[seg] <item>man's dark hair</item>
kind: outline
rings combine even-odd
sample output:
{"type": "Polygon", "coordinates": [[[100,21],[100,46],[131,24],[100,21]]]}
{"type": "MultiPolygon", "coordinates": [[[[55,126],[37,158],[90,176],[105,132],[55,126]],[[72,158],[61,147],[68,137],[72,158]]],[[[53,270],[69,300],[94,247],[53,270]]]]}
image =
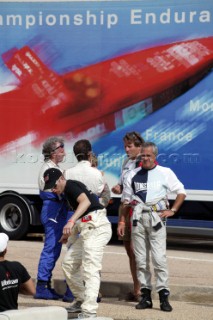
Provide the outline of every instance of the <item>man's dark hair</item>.
{"type": "Polygon", "coordinates": [[[92,151],[92,147],[90,142],[88,141],[90,140],[83,139],[81,140],[79,140],[74,144],[73,149],[75,155],[78,161],[87,160],[88,160],[90,155],[92,151]]]}
{"type": "Polygon", "coordinates": [[[141,136],[140,133],[139,133],[135,131],[131,132],[129,132],[123,137],[123,141],[127,141],[128,143],[132,143],[137,147],[139,147],[143,145],[145,141],[144,140],[141,136]]]}
{"type": "Polygon", "coordinates": [[[6,248],[4,251],[0,252],[0,257],[4,257],[6,253],[6,248]]]}

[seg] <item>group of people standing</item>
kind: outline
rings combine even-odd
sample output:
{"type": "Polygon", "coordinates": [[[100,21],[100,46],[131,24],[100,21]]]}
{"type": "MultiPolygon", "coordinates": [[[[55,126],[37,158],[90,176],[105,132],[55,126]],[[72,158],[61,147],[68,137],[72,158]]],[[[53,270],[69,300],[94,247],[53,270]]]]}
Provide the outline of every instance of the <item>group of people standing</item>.
{"type": "Polygon", "coordinates": [[[45,232],[45,240],[39,263],[35,298],[40,299],[59,299],[60,297],[51,286],[52,271],[60,254],[62,244],[67,243],[68,249],[62,263],[62,268],[67,284],[75,298],[74,304],[67,308],[68,312],[79,313],[79,317],[84,318],[95,317],[98,309],[98,297],[100,285],[100,274],[104,249],[110,239],[112,234],[111,225],[107,217],[105,207],[108,203],[110,199],[110,191],[105,181],[103,173],[97,169],[94,160],[91,143],[85,139],[77,141],[74,145],[73,150],[78,162],[75,166],[63,172],[59,165],[65,155],[64,147],[64,143],[59,137],[51,137],[43,144],[43,153],[46,161],[44,162],[39,175],[40,195],[43,200],[43,204],[41,217],[45,232]],[[69,219],[66,218],[69,211],[69,219]]]}
{"type": "MultiPolygon", "coordinates": [[[[75,299],[71,306],[67,308],[68,312],[79,313],[78,318],[91,318],[96,317],[98,306],[98,297],[100,285],[100,274],[102,267],[103,252],[112,235],[111,225],[107,217],[106,207],[110,199],[110,191],[103,174],[96,166],[91,144],[88,140],[79,140],[74,145],[73,150],[78,162],[75,166],[67,170],[63,171],[59,165],[65,156],[64,143],[63,139],[59,137],[51,137],[43,143],[44,163],[39,174],[39,182],[40,196],[43,201],[41,216],[41,221],[44,227],[45,239],[39,262],[35,298],[40,299],[60,299],[61,297],[51,286],[52,271],[60,254],[63,243],[67,243],[68,248],[62,263],[62,267],[66,282],[75,299]]],[[[165,224],[166,218],[174,215],[184,201],[186,195],[183,185],[178,179],[172,170],[159,166],[156,159],[158,151],[154,143],[144,141],[140,134],[136,132],[128,132],[123,139],[127,158],[122,167],[120,180],[117,185],[112,188],[111,192],[121,195],[121,202],[119,210],[118,233],[119,238],[123,240],[129,260],[131,273],[133,280],[133,290],[126,299],[138,302],[135,308],[140,309],[152,308],[151,290],[150,251],[156,279],[156,289],[159,294],[161,311],[173,311],[168,299],[169,293],[166,259],[166,229],[165,224]],[[167,194],[171,192],[176,194],[176,198],[170,210],[167,194]]]]}
{"type": "Polygon", "coordinates": [[[178,211],[186,196],[186,193],[183,185],[178,179],[175,174],[171,169],[160,166],[157,162],[158,148],[154,143],[142,141],[138,133],[134,132],[124,136],[124,144],[129,159],[124,165],[122,178],[120,188],[122,190],[121,203],[121,207],[118,225],[118,235],[124,238],[126,233],[131,235],[128,248],[130,248],[129,252],[130,262],[134,284],[134,294],[135,300],[140,302],[136,305],[136,309],[142,309],[153,308],[151,295],[152,287],[150,265],[150,252],[152,260],[156,282],[156,289],[159,294],[160,304],[161,310],[169,312],[173,310],[168,300],[170,292],[168,285],[168,272],[166,258],[166,218],[172,216],[178,211]],[[168,193],[172,193],[177,194],[171,210],[168,201],[168,193]],[[137,149],[139,140],[141,143],[141,150],[137,155],[137,149]],[[138,288],[140,288],[140,294],[138,294],[138,288]]]}

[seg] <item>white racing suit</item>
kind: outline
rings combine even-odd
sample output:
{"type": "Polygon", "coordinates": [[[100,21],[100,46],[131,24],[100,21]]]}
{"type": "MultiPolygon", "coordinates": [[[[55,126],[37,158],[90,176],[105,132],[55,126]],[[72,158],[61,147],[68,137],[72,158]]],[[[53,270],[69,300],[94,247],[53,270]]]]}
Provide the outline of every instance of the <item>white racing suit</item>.
{"type": "Polygon", "coordinates": [[[131,233],[133,246],[136,258],[138,278],[141,284],[141,288],[152,289],[151,281],[150,262],[150,251],[152,259],[156,281],[156,287],[157,293],[163,289],[168,289],[168,276],[166,256],[166,229],[165,225],[159,216],[160,211],[168,209],[167,193],[185,194],[184,186],[178,179],[172,170],[168,168],[157,165],[150,170],[147,170],[142,167],[131,171],[125,180],[122,197],[125,203],[130,203],[134,200],[136,200],[136,204],[133,211],[132,222],[132,228],[131,233]]]}
{"type": "Polygon", "coordinates": [[[139,202],[134,206],[131,224],[132,228],[131,232],[133,245],[137,263],[137,275],[142,288],[146,288],[152,290],[151,278],[150,263],[150,250],[151,252],[152,260],[156,281],[156,291],[158,292],[163,289],[169,290],[168,285],[168,276],[166,256],[166,230],[165,223],[159,216],[159,212],[156,211],[157,208],[163,210],[167,210],[167,199],[163,199],[156,204],[148,206],[141,202],[139,202]]]}
{"type": "Polygon", "coordinates": [[[69,243],[70,247],[65,256],[62,264],[62,268],[68,284],[77,301],[81,301],[83,302],[81,306],[82,312],[90,316],[95,316],[98,308],[97,298],[98,296],[100,285],[100,272],[102,268],[102,262],[104,250],[112,235],[111,225],[106,215],[106,209],[102,209],[91,212],[86,216],[76,222],[72,234],[69,238],[69,243]],[[92,219],[87,221],[87,217],[92,219]],[[82,267],[82,273],[81,270],[81,265],[82,267]]]}

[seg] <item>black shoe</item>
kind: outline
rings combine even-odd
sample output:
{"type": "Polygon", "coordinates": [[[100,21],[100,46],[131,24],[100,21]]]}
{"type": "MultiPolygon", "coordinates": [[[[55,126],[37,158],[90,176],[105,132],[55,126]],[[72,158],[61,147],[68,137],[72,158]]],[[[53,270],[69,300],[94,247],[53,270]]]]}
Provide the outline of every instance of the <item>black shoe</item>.
{"type": "Polygon", "coordinates": [[[68,312],[69,313],[77,313],[82,311],[81,306],[82,302],[80,301],[74,301],[73,304],[69,305],[71,306],[66,308],[66,309],[68,312]]]}
{"type": "Polygon", "coordinates": [[[140,302],[134,307],[137,309],[145,309],[149,308],[151,309],[153,305],[152,302],[152,301],[145,299],[147,298],[142,298],[140,302]]]}
{"type": "Polygon", "coordinates": [[[137,309],[143,309],[152,308],[153,304],[152,303],[151,294],[151,290],[145,288],[140,291],[142,292],[141,301],[134,307],[137,309]]]}
{"type": "Polygon", "coordinates": [[[162,311],[171,312],[172,311],[172,307],[169,302],[168,299],[166,299],[161,302],[160,303],[160,308],[162,311]]]}
{"type": "Polygon", "coordinates": [[[159,293],[160,305],[160,309],[163,311],[170,312],[172,311],[172,307],[169,302],[168,299],[168,297],[170,293],[167,289],[162,289],[159,293]]]}
{"type": "Polygon", "coordinates": [[[99,291],[97,299],[97,303],[100,303],[102,298],[102,295],[99,291]]]}

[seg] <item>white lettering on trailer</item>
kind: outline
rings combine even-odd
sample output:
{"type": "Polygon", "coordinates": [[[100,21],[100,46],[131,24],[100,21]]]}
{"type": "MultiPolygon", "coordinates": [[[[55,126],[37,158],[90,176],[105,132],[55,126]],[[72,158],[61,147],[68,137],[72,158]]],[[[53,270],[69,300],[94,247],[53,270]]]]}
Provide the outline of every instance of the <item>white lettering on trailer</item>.
{"type": "Polygon", "coordinates": [[[203,102],[199,100],[201,99],[199,99],[195,101],[194,100],[190,100],[190,111],[193,112],[212,112],[213,110],[213,102],[209,103],[207,102],[203,102]]]}
{"type": "MultiPolygon", "coordinates": [[[[60,13],[56,14],[51,14],[47,12],[40,11],[36,14],[0,14],[0,26],[14,27],[15,26],[25,27],[27,29],[37,26],[47,26],[51,27],[56,26],[84,26],[82,25],[91,26],[102,26],[110,29],[114,26],[118,25],[120,16],[114,12],[106,13],[104,10],[92,12],[91,10],[87,10],[83,13],[77,13],[73,15],[60,13]]],[[[211,13],[209,10],[193,11],[174,11],[173,8],[166,8],[165,10],[159,13],[153,12],[146,12],[141,9],[130,9],[129,25],[141,25],[143,24],[148,25],[170,24],[203,23],[211,23],[211,13]]]]}
{"type": "Polygon", "coordinates": [[[199,12],[195,11],[191,11],[187,12],[186,11],[178,12],[174,11],[169,8],[167,8],[167,9],[159,14],[157,14],[153,12],[146,12],[144,13],[142,9],[133,9],[131,10],[130,19],[130,24],[134,25],[147,24],[166,24],[175,23],[179,24],[184,23],[193,23],[197,22],[204,23],[209,23],[211,20],[211,16],[210,11],[206,10],[201,11],[199,12]]]}

